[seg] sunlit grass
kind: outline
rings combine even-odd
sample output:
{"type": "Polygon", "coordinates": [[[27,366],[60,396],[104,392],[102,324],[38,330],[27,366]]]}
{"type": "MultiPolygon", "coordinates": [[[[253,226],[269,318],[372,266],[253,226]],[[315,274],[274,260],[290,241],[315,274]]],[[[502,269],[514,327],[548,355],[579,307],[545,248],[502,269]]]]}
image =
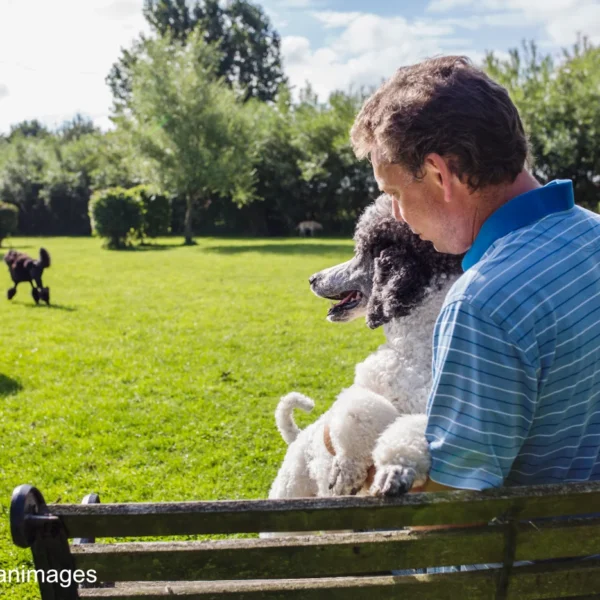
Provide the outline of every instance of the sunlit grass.
{"type": "MultiPolygon", "coordinates": [[[[51,252],[53,263],[43,282],[51,287],[53,307],[36,307],[25,284],[12,302],[0,297],[2,349],[0,360],[0,570],[31,566],[31,553],[13,547],[8,526],[9,499],[14,486],[28,482],[40,488],[47,502],[77,502],[94,490],[104,502],[224,499],[265,497],[286,448],[274,425],[273,412],[280,395],[297,388],[317,400],[316,415],[325,410],[341,389],[352,382],[355,364],[382,341],[382,332],[370,332],[362,321],[338,327],[325,321],[328,304],[310,293],[306,279],[313,272],[351,257],[351,240],[200,239],[196,247],[179,247],[179,240],[163,239],[156,248],[119,252],[102,250],[100,240],[87,238],[31,239],[11,239],[11,245],[35,255],[42,244],[51,252]]],[[[4,598],[39,598],[36,585],[0,587],[4,598]]],[[[298,416],[304,425],[317,415],[298,416]]],[[[4,271],[4,289],[10,285],[8,270],[4,271]]]]}

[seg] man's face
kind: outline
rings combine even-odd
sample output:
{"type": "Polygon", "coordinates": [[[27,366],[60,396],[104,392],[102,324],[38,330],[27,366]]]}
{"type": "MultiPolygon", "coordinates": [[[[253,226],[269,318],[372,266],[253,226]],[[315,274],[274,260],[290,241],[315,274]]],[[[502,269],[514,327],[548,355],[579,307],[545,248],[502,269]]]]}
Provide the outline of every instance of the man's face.
{"type": "Polygon", "coordinates": [[[443,189],[433,179],[434,175],[426,171],[424,179],[417,179],[406,169],[399,165],[380,161],[373,155],[373,167],[375,178],[379,186],[380,190],[392,196],[394,204],[394,214],[398,220],[405,221],[414,233],[418,234],[421,239],[432,242],[437,251],[458,254],[465,251],[461,233],[461,217],[457,213],[456,206],[445,201],[443,189]]]}

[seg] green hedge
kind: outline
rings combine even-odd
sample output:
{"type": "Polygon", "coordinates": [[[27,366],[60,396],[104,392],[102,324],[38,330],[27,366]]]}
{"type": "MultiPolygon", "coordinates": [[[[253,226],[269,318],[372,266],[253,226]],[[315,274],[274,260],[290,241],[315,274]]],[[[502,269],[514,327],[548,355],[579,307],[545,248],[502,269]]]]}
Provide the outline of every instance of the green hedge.
{"type": "Polygon", "coordinates": [[[100,237],[106,238],[108,247],[121,248],[127,244],[131,236],[140,234],[143,221],[143,206],[140,200],[123,188],[116,187],[95,192],[92,196],[89,209],[93,232],[100,237]]]}

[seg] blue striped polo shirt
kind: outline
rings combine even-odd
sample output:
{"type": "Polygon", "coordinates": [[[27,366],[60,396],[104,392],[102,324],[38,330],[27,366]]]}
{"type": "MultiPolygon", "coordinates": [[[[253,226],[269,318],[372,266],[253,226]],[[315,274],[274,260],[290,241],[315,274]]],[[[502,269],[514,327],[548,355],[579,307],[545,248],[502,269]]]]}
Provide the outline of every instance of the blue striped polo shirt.
{"type": "Polygon", "coordinates": [[[572,182],[559,180],[516,197],[493,213],[485,222],[462,263],[465,271],[449,292],[435,326],[433,344],[433,386],[427,405],[428,423],[426,432],[432,459],[431,480],[451,487],[478,490],[504,485],[521,485],[600,480],[600,216],[574,205],[572,182]]]}

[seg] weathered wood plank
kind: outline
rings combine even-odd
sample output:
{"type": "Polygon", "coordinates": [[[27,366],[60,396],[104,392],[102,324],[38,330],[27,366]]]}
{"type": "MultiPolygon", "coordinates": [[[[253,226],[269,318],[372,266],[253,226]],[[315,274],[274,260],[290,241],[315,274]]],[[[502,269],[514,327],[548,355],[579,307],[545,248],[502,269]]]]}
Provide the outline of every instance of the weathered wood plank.
{"type": "Polygon", "coordinates": [[[50,513],[60,516],[71,537],[159,536],[189,534],[243,533],[266,531],[299,531],[365,529],[391,529],[407,526],[485,522],[509,513],[524,519],[572,514],[594,513],[600,505],[600,482],[587,482],[579,484],[535,486],[497,489],[480,492],[461,491],[420,494],[410,494],[394,499],[348,497],[320,499],[268,500],[201,502],[80,505],[49,505],[50,513]]]}
{"type": "MultiPolygon", "coordinates": [[[[79,591],[82,598],[89,598],[119,600],[156,600],[179,597],[189,600],[364,600],[371,597],[380,600],[455,600],[462,597],[471,600],[493,600],[496,596],[496,584],[499,578],[499,568],[486,571],[394,577],[334,578],[278,581],[168,583],[120,586],[113,589],[79,591]]],[[[554,565],[540,565],[514,568],[506,600],[548,600],[559,597],[584,598],[600,594],[600,563],[595,561],[554,565]]]]}
{"type": "MultiPolygon", "coordinates": [[[[502,525],[447,530],[351,534],[333,534],[326,536],[306,536],[295,538],[232,540],[209,542],[173,542],[101,544],[72,547],[76,568],[84,570],[95,569],[100,581],[130,581],[256,579],[295,578],[381,572],[385,570],[487,563],[502,563],[505,552],[505,534],[502,525]]],[[[540,560],[600,554],[600,519],[569,522],[557,522],[536,526],[524,522],[516,528],[516,560],[540,560]]]]}
{"type": "Polygon", "coordinates": [[[135,581],[253,579],[295,578],[344,575],[432,565],[453,565],[463,559],[467,563],[501,561],[503,550],[503,531],[497,527],[495,531],[489,530],[476,535],[466,531],[464,537],[452,531],[451,535],[418,533],[414,535],[402,532],[369,534],[316,536],[284,540],[236,540],[216,542],[141,543],[102,545],[73,549],[77,569],[95,569],[100,581],[135,581]]]}

